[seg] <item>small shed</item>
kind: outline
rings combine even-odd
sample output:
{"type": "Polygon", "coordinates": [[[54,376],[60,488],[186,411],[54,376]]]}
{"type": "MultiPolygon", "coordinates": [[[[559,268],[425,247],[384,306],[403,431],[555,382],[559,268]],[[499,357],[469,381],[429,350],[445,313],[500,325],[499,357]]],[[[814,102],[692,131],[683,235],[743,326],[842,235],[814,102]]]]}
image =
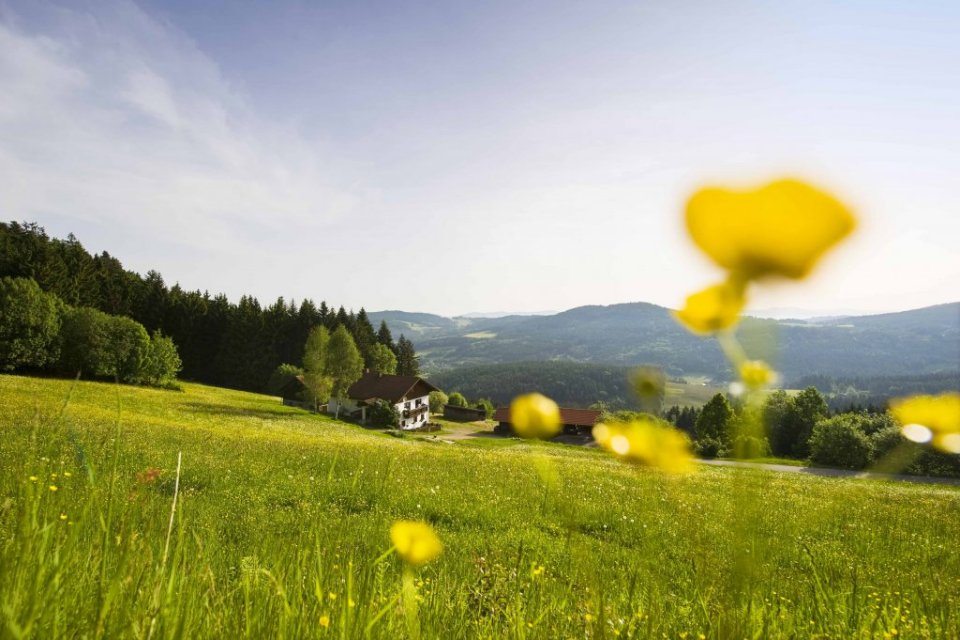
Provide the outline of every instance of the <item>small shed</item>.
{"type": "Polygon", "coordinates": [[[462,422],[481,421],[486,419],[486,411],[481,408],[462,407],[448,404],[445,404],[443,412],[445,418],[452,421],[462,422]]]}
{"type": "MultiPolygon", "coordinates": [[[[560,408],[562,432],[566,434],[576,434],[589,433],[600,418],[601,411],[588,409],[560,408]]],[[[498,423],[494,432],[504,434],[513,433],[513,427],[510,418],[510,407],[500,407],[494,412],[493,419],[498,423]]]]}

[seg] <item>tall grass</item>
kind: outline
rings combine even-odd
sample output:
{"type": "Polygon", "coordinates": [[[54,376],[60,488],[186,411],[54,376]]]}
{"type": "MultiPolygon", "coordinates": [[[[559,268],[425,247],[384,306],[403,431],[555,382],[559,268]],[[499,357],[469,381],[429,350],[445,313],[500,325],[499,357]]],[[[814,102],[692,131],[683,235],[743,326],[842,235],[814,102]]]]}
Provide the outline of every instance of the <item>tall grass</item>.
{"type": "Polygon", "coordinates": [[[400,597],[404,567],[389,550],[389,524],[400,517],[431,521],[445,543],[444,555],[414,575],[419,633],[426,638],[707,637],[960,638],[960,492],[954,488],[780,475],[748,470],[705,469],[689,478],[668,478],[623,467],[590,451],[538,443],[493,448],[398,439],[280,406],[274,398],[191,385],[182,393],[86,383],[69,382],[1,376],[0,398],[0,637],[403,638],[410,632],[400,597]]]}

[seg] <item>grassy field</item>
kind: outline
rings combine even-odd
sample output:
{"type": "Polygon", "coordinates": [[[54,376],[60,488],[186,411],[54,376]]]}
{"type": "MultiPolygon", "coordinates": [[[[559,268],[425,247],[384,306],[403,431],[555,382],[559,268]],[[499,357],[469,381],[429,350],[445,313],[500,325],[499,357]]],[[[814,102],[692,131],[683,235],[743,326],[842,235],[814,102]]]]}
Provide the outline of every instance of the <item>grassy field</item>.
{"type": "Polygon", "coordinates": [[[0,637],[127,637],[522,638],[960,638],[960,492],[956,488],[774,474],[761,471],[705,468],[692,476],[673,479],[619,465],[596,450],[502,440],[511,446],[492,446],[477,439],[453,443],[393,437],[282,406],[270,397],[193,385],[179,392],[85,383],[50,380],[0,375],[0,637]],[[398,518],[429,520],[445,544],[443,555],[417,572],[417,624],[398,601],[404,567],[390,548],[388,528],[398,518]],[[183,452],[177,509],[171,524],[178,452],[183,452]]]}

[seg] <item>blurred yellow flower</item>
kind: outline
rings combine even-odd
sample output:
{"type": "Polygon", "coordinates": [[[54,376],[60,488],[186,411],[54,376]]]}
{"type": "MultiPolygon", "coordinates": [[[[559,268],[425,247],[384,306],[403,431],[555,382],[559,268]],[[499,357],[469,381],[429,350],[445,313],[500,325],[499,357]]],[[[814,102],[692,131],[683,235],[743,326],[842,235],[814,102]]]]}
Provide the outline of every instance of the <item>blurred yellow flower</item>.
{"type": "Polygon", "coordinates": [[[319,619],[319,623],[321,627],[325,628],[329,627],[330,621],[330,619],[328,615],[322,615],[319,619]]]}
{"type": "Polygon", "coordinates": [[[667,473],[676,474],[687,473],[693,470],[695,465],[687,439],[681,432],[671,427],[661,425],[651,418],[641,418],[626,422],[598,423],[593,430],[593,435],[598,445],[610,451],[622,459],[638,464],[658,469],[667,473]]]}
{"type": "Polygon", "coordinates": [[[650,366],[644,366],[638,368],[631,372],[629,380],[632,388],[640,400],[659,399],[665,391],[666,379],[663,373],[659,368],[650,366]]]}
{"type": "Polygon", "coordinates": [[[798,180],[783,179],[753,190],[739,191],[720,188],[705,188],[694,194],[687,204],[686,221],[688,232],[696,244],[718,265],[741,278],[750,280],[771,276],[799,279],[807,276],[824,253],[850,233],[856,227],[856,220],[846,206],[830,195],[798,180]]]}
{"type": "Polygon", "coordinates": [[[397,521],[391,526],[390,533],[391,540],[398,553],[404,561],[411,565],[416,566],[422,565],[431,561],[440,555],[443,545],[430,525],[424,522],[410,521],[397,521]]]}
{"type": "Polygon", "coordinates": [[[532,393],[516,397],[510,405],[510,420],[517,434],[525,438],[535,438],[548,439],[558,434],[561,428],[561,418],[558,405],[550,399],[538,393],[532,393]]]}
{"type": "Polygon", "coordinates": [[[743,383],[747,388],[755,390],[763,388],[776,382],[778,376],[763,360],[749,360],[742,363],[740,367],[740,376],[743,383]]]}
{"type": "Polygon", "coordinates": [[[891,401],[891,413],[901,425],[902,432],[905,437],[916,442],[929,442],[934,446],[946,452],[960,454],[960,393],[948,392],[936,396],[930,395],[919,395],[891,401]]]}
{"type": "Polygon", "coordinates": [[[734,282],[726,282],[708,287],[687,297],[684,307],[674,312],[674,316],[691,331],[700,334],[707,334],[733,327],[738,322],[740,313],[745,305],[745,300],[743,287],[734,282]]]}
{"type": "Polygon", "coordinates": [[[51,492],[56,492],[58,489],[59,488],[55,485],[49,485],[49,487],[48,487],[51,492]]]}

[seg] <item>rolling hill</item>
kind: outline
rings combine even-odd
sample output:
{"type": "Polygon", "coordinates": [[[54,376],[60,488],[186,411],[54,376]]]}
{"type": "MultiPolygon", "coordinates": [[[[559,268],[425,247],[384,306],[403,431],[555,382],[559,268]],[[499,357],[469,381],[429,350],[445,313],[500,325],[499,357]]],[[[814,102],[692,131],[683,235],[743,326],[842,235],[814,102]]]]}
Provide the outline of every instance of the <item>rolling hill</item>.
{"type": "MultiPolygon", "coordinates": [[[[498,318],[450,318],[429,314],[389,311],[370,313],[373,323],[385,320],[395,334],[403,333],[414,340],[426,372],[433,374],[465,366],[542,361],[560,361],[615,365],[657,364],[673,375],[704,375],[720,381],[729,377],[728,366],[714,340],[693,336],[673,320],[668,309],[648,303],[630,303],[605,306],[585,306],[546,316],[509,316],[498,318]]],[[[960,302],[896,313],[811,320],[770,320],[746,318],[738,332],[751,357],[762,357],[772,362],[788,380],[814,374],[837,376],[871,376],[904,373],[919,374],[958,370],[960,366],[960,302]]]]}

